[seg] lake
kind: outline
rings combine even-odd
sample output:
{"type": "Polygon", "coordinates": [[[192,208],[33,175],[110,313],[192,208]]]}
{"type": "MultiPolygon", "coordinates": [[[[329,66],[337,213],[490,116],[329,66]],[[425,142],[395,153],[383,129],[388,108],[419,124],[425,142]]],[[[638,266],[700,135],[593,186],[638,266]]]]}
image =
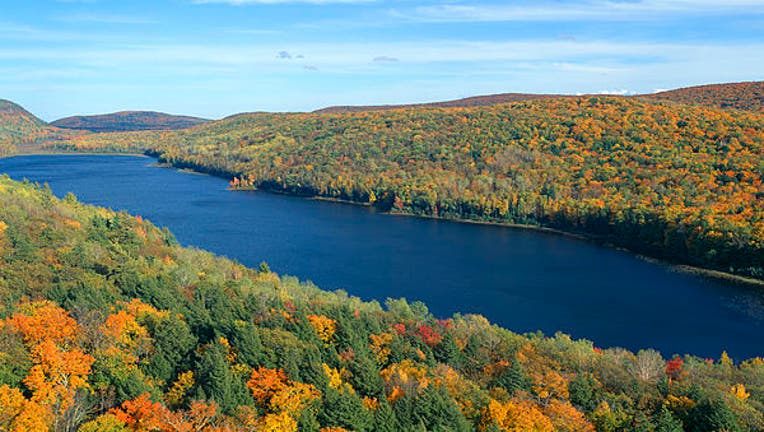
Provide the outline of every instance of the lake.
{"type": "Polygon", "coordinates": [[[629,349],[656,348],[666,356],[683,352],[716,359],[724,349],[737,359],[764,355],[764,294],[760,290],[675,271],[669,266],[647,262],[629,253],[602,247],[590,242],[545,232],[381,214],[364,207],[258,192],[231,192],[223,179],[150,166],[157,161],[137,156],[60,156],[23,156],[0,160],[0,173],[49,185],[58,197],[73,191],[82,202],[130,212],[169,228],[181,243],[213,251],[254,267],[265,260],[274,271],[310,280],[325,290],[343,289],[366,300],[404,297],[424,301],[435,315],[443,318],[456,312],[481,314],[500,325],[519,333],[540,330],[550,335],[558,331],[594,341],[597,347],[621,346],[629,349]]]}

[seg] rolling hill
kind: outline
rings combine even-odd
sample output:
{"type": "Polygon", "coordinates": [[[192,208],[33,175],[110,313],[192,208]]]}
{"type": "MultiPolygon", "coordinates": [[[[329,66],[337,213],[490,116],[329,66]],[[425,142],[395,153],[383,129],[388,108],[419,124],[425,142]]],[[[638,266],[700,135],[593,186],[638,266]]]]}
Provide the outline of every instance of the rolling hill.
{"type": "Polygon", "coordinates": [[[0,155],[9,155],[17,152],[20,147],[38,149],[43,141],[49,144],[56,141],[73,137],[76,133],[62,130],[49,125],[20,106],[12,102],[0,99],[0,155]]]}
{"type": "MultiPolygon", "coordinates": [[[[716,84],[690,87],[649,94],[643,94],[626,97],[670,101],[682,104],[707,106],[713,108],[758,111],[764,110],[764,81],[752,82],[716,84]]],[[[377,111],[398,109],[421,108],[474,107],[516,102],[554,98],[577,97],[570,95],[507,93],[477,96],[454,100],[428,103],[366,106],[333,106],[313,111],[319,113],[377,111]]],[[[607,97],[616,97],[611,94],[607,97]]]]}
{"type": "Polygon", "coordinates": [[[455,100],[415,104],[384,105],[368,106],[335,106],[323,108],[313,112],[318,113],[360,112],[366,111],[378,111],[398,109],[419,108],[446,108],[487,106],[497,104],[518,102],[522,101],[566,97],[562,95],[539,94],[507,93],[501,94],[486,95],[469,97],[455,100]]]}
{"type": "Polygon", "coordinates": [[[154,130],[175,130],[188,128],[209,121],[201,118],[186,116],[181,116],[149,111],[124,111],[115,113],[87,116],[75,116],[63,118],[52,122],[51,125],[61,128],[83,130],[94,132],[108,132],[154,130]]]}
{"type": "Polygon", "coordinates": [[[703,85],[638,96],[650,99],[659,100],[665,100],[684,104],[699,105],[724,109],[733,109],[764,112],[764,81],[749,82],[703,85]]]}

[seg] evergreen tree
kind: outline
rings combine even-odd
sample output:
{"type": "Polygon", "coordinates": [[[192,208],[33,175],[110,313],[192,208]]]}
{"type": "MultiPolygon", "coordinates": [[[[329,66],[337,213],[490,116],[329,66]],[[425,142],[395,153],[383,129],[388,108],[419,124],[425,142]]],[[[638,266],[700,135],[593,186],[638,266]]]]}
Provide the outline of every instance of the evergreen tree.
{"type": "Polygon", "coordinates": [[[349,368],[352,373],[350,381],[353,388],[362,396],[382,398],[384,390],[384,384],[380,376],[380,373],[375,361],[371,359],[369,355],[357,354],[351,363],[349,368]]]}
{"type": "Polygon", "coordinates": [[[189,370],[191,353],[198,342],[185,322],[173,315],[156,322],[152,317],[147,323],[147,327],[154,340],[154,353],[150,358],[148,366],[148,374],[164,382],[168,382],[183,370],[189,370]]]}
{"type": "Polygon", "coordinates": [[[384,399],[382,399],[379,406],[374,414],[374,426],[373,430],[376,432],[397,432],[402,430],[390,404],[384,399]]]}
{"type": "Polygon", "coordinates": [[[360,398],[356,395],[348,391],[339,391],[333,388],[327,388],[323,402],[323,409],[321,413],[321,422],[323,425],[344,427],[343,428],[360,432],[372,430],[373,422],[373,418],[364,406],[360,398]]]}
{"type": "Polygon", "coordinates": [[[430,386],[417,396],[413,411],[414,416],[420,424],[424,425],[428,431],[467,431],[471,430],[470,425],[458,407],[445,389],[432,386],[430,386]]]}
{"type": "Polygon", "coordinates": [[[580,374],[570,380],[568,387],[571,403],[581,408],[585,411],[590,412],[596,408],[599,402],[599,386],[595,379],[588,375],[580,374]]]}
{"type": "Polygon", "coordinates": [[[240,378],[233,375],[228,358],[228,347],[219,343],[214,343],[206,346],[196,365],[198,375],[197,384],[207,398],[216,402],[224,413],[232,413],[240,405],[249,402],[249,393],[245,385],[240,378]]]}
{"type": "Polygon", "coordinates": [[[718,431],[735,432],[740,430],[735,416],[731,409],[723,401],[715,400],[705,400],[693,408],[689,413],[686,426],[689,432],[714,432],[718,431]]]}
{"type": "Polygon", "coordinates": [[[238,352],[238,360],[251,367],[263,365],[264,361],[263,346],[259,336],[258,329],[252,323],[241,321],[234,321],[230,337],[232,345],[236,347],[238,352]]]}
{"type": "Polygon", "coordinates": [[[303,410],[298,420],[298,430],[302,432],[320,432],[321,426],[317,418],[316,407],[310,406],[303,410]]]}
{"type": "Polygon", "coordinates": [[[671,412],[667,408],[663,407],[660,412],[657,419],[656,423],[655,432],[683,432],[684,428],[681,420],[673,416],[671,412]]]}
{"type": "Polygon", "coordinates": [[[452,332],[446,332],[440,344],[437,345],[433,350],[435,359],[439,362],[447,364],[456,369],[459,369],[463,363],[463,355],[457,344],[452,332]]]}
{"type": "Polygon", "coordinates": [[[497,377],[493,384],[494,386],[504,388],[511,396],[515,391],[522,390],[530,390],[530,381],[525,374],[517,361],[512,361],[510,365],[497,377]]]}

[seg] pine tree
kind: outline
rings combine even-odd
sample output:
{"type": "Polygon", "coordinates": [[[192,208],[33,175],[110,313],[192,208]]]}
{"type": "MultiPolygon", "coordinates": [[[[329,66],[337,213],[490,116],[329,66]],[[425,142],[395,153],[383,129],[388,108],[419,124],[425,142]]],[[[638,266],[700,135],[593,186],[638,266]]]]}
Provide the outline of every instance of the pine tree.
{"type": "Polygon", "coordinates": [[[383,399],[374,414],[374,432],[397,432],[402,430],[393,410],[389,403],[383,399]]]}
{"type": "Polygon", "coordinates": [[[321,423],[325,425],[336,426],[342,427],[349,430],[353,430],[358,432],[369,431],[373,425],[373,420],[370,414],[366,409],[358,396],[348,391],[340,391],[328,387],[324,397],[324,404],[321,416],[321,423]]]}

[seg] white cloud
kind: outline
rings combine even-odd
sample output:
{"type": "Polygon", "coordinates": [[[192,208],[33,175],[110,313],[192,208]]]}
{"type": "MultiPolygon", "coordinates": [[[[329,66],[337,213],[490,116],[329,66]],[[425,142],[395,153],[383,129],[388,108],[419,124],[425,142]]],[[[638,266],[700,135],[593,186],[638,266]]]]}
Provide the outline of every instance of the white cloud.
{"type": "Polygon", "coordinates": [[[377,0],[193,0],[193,3],[198,4],[226,4],[238,6],[253,4],[267,5],[286,4],[294,4],[298,3],[307,4],[323,5],[328,4],[348,4],[371,3],[375,2],[377,0]]]}
{"type": "Polygon", "coordinates": [[[248,65],[286,64],[281,59],[295,52],[310,53],[311,61],[318,65],[347,66],[369,66],[369,52],[385,52],[390,57],[406,63],[423,65],[448,62],[543,61],[560,70],[581,72],[602,73],[616,72],[634,66],[634,59],[643,59],[642,63],[669,63],[691,58],[699,59],[736,57],[747,62],[758,62],[751,52],[764,52],[764,43],[737,44],[733,46],[722,44],[642,43],[603,41],[582,42],[550,40],[504,41],[472,41],[427,40],[414,42],[368,43],[311,43],[295,44],[292,51],[286,52],[279,43],[198,45],[194,44],[165,45],[161,44],[122,44],[107,48],[84,48],[64,51],[47,47],[5,48],[0,50],[0,59],[51,61],[68,60],[89,65],[158,64],[186,64],[248,65]],[[630,59],[621,64],[618,59],[630,59]]]}
{"type": "Polygon", "coordinates": [[[633,1],[589,0],[590,1],[564,3],[543,1],[522,5],[516,4],[443,4],[432,6],[421,6],[406,10],[392,10],[391,14],[400,19],[418,22],[482,22],[527,21],[569,21],[590,20],[625,21],[639,19],[652,19],[664,15],[688,16],[702,14],[737,13],[764,13],[764,0],[732,0],[724,1],[702,0],[643,0],[633,1]]]}
{"type": "Polygon", "coordinates": [[[626,89],[622,89],[618,90],[601,90],[597,92],[596,93],[596,94],[603,95],[617,95],[621,96],[630,95],[636,94],[636,92],[626,89]]]}

